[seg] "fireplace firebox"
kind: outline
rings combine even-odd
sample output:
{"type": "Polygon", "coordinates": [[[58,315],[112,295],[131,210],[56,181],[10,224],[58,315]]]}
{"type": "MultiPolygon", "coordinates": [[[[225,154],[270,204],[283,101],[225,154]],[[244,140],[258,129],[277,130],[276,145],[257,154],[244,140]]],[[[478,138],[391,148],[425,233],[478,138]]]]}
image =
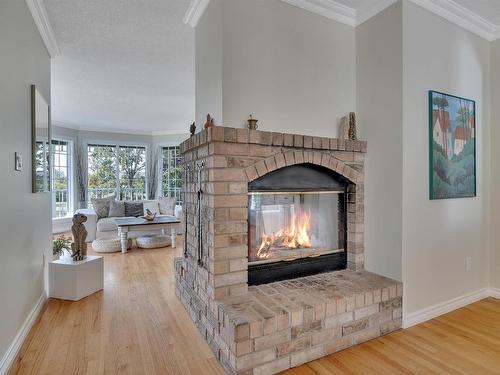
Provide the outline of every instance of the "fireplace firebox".
{"type": "Polygon", "coordinates": [[[338,174],[321,166],[306,163],[285,167],[267,174],[249,183],[248,194],[248,285],[255,285],[310,275],[318,273],[346,268],[347,228],[347,180],[338,174]]]}

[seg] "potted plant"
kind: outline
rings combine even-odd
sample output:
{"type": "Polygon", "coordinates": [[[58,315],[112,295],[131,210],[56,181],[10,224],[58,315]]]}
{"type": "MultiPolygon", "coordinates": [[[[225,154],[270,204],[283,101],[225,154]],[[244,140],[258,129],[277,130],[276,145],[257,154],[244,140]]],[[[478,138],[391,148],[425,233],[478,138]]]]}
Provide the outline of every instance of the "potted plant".
{"type": "Polygon", "coordinates": [[[53,253],[54,259],[58,259],[60,256],[64,255],[64,250],[70,251],[69,250],[71,246],[71,239],[63,235],[59,235],[56,239],[53,240],[53,253]]]}

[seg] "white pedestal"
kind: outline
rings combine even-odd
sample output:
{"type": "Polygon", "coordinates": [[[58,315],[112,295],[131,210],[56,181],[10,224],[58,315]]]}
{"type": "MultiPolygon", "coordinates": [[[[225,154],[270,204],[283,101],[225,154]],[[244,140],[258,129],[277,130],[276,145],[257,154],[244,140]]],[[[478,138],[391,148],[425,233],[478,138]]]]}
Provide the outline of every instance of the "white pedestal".
{"type": "Polygon", "coordinates": [[[87,256],[84,260],[75,262],[70,258],[62,258],[49,263],[49,296],[55,298],[76,301],[103,289],[103,256],[87,256]]]}

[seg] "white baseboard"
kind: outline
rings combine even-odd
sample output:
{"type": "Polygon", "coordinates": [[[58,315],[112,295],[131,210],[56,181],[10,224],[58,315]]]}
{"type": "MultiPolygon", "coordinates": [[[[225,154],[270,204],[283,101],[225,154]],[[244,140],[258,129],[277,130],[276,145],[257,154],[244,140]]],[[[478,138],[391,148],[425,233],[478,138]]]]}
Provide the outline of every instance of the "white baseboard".
{"type": "Polygon", "coordinates": [[[500,299],[500,289],[498,288],[489,288],[489,296],[498,299],[500,299]]]}
{"type": "MultiPolygon", "coordinates": [[[[403,328],[408,328],[417,324],[419,324],[434,318],[483,299],[490,296],[495,297],[492,293],[492,289],[488,288],[484,288],[477,291],[469,293],[464,295],[414,312],[403,317],[403,328]]],[[[497,289],[497,293],[499,299],[500,296],[500,290],[497,289]]]]}
{"type": "Polygon", "coordinates": [[[22,346],[26,337],[39,315],[47,300],[46,292],[43,292],[39,299],[29,314],[27,318],[23,324],[20,330],[14,339],[12,343],[4,355],[0,362],[0,375],[5,375],[7,374],[22,346]]]}

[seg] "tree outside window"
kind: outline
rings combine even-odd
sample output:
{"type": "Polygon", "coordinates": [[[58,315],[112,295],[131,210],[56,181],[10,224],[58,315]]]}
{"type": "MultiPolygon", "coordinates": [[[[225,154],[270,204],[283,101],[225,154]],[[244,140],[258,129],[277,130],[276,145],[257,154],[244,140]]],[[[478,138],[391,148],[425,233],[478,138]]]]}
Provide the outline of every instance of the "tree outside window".
{"type": "Polygon", "coordinates": [[[115,145],[89,144],[87,149],[88,155],[88,188],[89,198],[100,198],[115,194],[118,200],[138,200],[145,199],[146,189],[146,148],[137,146],[115,145]]]}

